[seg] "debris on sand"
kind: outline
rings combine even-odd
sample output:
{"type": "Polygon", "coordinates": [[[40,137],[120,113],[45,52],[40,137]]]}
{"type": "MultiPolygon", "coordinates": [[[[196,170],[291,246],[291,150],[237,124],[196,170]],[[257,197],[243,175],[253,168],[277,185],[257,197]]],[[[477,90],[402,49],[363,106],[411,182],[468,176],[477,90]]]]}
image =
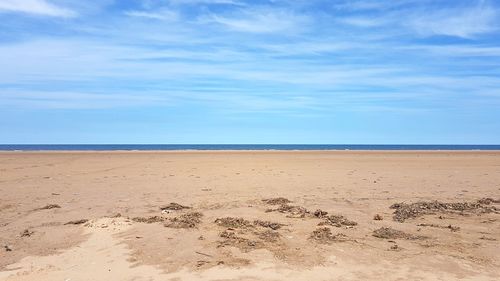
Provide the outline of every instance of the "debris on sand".
{"type": "Polygon", "coordinates": [[[263,243],[255,240],[251,240],[246,238],[237,236],[235,233],[227,230],[225,230],[219,234],[219,237],[223,238],[223,241],[219,241],[219,243],[218,247],[220,247],[231,246],[236,247],[245,252],[247,252],[255,249],[259,249],[263,247],[263,243]]]}
{"type": "Polygon", "coordinates": [[[216,218],[215,223],[221,226],[228,228],[244,228],[251,227],[253,226],[251,222],[242,218],[229,217],[226,217],[222,218],[216,218]]]}
{"type": "Polygon", "coordinates": [[[269,209],[265,211],[268,212],[278,212],[287,214],[287,217],[294,218],[303,218],[310,214],[310,212],[305,208],[300,206],[296,206],[284,204],[280,206],[276,209],[269,209]]]}
{"type": "Polygon", "coordinates": [[[160,210],[165,211],[174,211],[186,209],[191,209],[191,207],[186,206],[173,202],[172,202],[167,205],[160,207],[160,210]]]}
{"type": "Polygon", "coordinates": [[[372,235],[375,237],[385,239],[403,239],[412,240],[423,239],[426,237],[422,236],[418,236],[410,234],[407,233],[402,231],[393,229],[388,227],[383,227],[373,231],[372,235]]]}
{"type": "Polygon", "coordinates": [[[433,214],[438,212],[443,213],[457,213],[461,214],[472,213],[499,213],[499,209],[494,206],[489,206],[493,203],[499,202],[490,198],[484,198],[474,202],[445,203],[437,201],[431,201],[427,202],[423,201],[409,204],[405,203],[396,203],[390,206],[391,209],[395,209],[393,219],[399,222],[403,222],[407,219],[414,218],[429,214],[433,214]]]}
{"type": "Polygon", "coordinates": [[[57,204],[48,204],[45,206],[40,208],[34,209],[37,210],[45,210],[57,208],[61,208],[61,206],[57,204]]]}
{"type": "Polygon", "coordinates": [[[262,199],[264,200],[261,200],[267,204],[272,205],[283,205],[293,202],[289,200],[289,199],[281,197],[276,197],[278,198],[262,199]]]}
{"type": "Polygon", "coordinates": [[[497,241],[497,239],[489,237],[483,236],[478,239],[489,241],[497,241]]]}
{"type": "Polygon", "coordinates": [[[203,266],[207,264],[210,264],[210,261],[200,260],[198,262],[197,260],[196,267],[198,267],[198,268],[203,266]]]}
{"type": "Polygon", "coordinates": [[[374,220],[383,220],[383,218],[380,214],[376,214],[373,219],[374,220]]]}
{"type": "Polygon", "coordinates": [[[200,255],[202,255],[208,257],[213,257],[213,256],[202,252],[196,251],[194,252],[200,255]]]}
{"type": "Polygon", "coordinates": [[[240,218],[227,217],[225,218],[219,218],[214,222],[219,225],[228,228],[220,233],[219,237],[224,238],[219,243],[218,247],[232,246],[240,249],[241,251],[246,252],[256,249],[260,249],[265,248],[269,249],[273,248],[272,244],[276,243],[280,240],[281,236],[276,230],[280,228],[282,224],[268,221],[254,220],[253,223],[247,220],[240,218]]]}
{"type": "Polygon", "coordinates": [[[319,218],[323,218],[327,216],[328,214],[329,213],[320,209],[318,209],[312,214],[316,217],[319,218]]]}
{"type": "Polygon", "coordinates": [[[282,224],[274,222],[258,220],[254,220],[254,225],[263,227],[267,228],[271,228],[272,230],[276,230],[285,225],[283,224],[282,224]]]}
{"type": "Polygon", "coordinates": [[[132,218],[132,221],[142,223],[146,223],[150,224],[153,223],[162,222],[166,219],[165,218],[158,216],[153,216],[149,217],[136,217],[132,218]]]}
{"type": "Polygon", "coordinates": [[[422,223],[417,225],[417,226],[428,227],[441,228],[445,229],[449,229],[453,232],[459,231],[461,227],[449,225],[448,226],[444,226],[435,224],[422,223]]]}
{"type": "Polygon", "coordinates": [[[280,239],[281,235],[277,232],[270,230],[264,230],[266,231],[256,233],[258,238],[264,241],[265,242],[276,242],[280,239]]]}
{"type": "Polygon", "coordinates": [[[4,246],[5,251],[8,251],[9,252],[13,250],[7,245],[4,246]]]}
{"type": "Polygon", "coordinates": [[[337,227],[346,226],[350,227],[358,225],[357,224],[357,222],[353,221],[350,220],[341,215],[332,215],[324,217],[325,221],[318,224],[318,225],[322,226],[323,225],[331,225],[337,227]]]}
{"type": "Polygon", "coordinates": [[[402,249],[396,244],[395,244],[391,246],[390,249],[390,250],[395,251],[399,251],[402,249]]]}
{"type": "Polygon", "coordinates": [[[254,220],[253,223],[248,220],[241,218],[226,217],[224,218],[219,218],[215,220],[215,223],[221,226],[231,229],[253,228],[254,226],[258,226],[271,229],[274,230],[280,229],[280,228],[285,225],[280,223],[275,222],[259,220],[254,220]]]}
{"type": "Polygon", "coordinates": [[[26,229],[22,232],[21,232],[20,236],[23,237],[29,237],[34,234],[34,231],[30,231],[29,229],[26,229]]]}
{"type": "Polygon", "coordinates": [[[164,224],[165,227],[176,228],[195,228],[200,222],[201,224],[201,219],[203,216],[203,214],[199,212],[192,212],[177,216],[179,217],[170,218],[168,222],[164,224]]]}
{"type": "Polygon", "coordinates": [[[341,233],[335,234],[332,233],[330,228],[326,227],[322,227],[317,229],[313,231],[309,238],[310,239],[314,240],[319,243],[328,244],[332,242],[340,242],[345,241],[347,240],[347,236],[341,233]]]}
{"type": "Polygon", "coordinates": [[[89,221],[87,220],[89,219],[79,219],[81,220],[76,220],[70,221],[64,224],[67,225],[78,225],[83,224],[89,221]]]}
{"type": "Polygon", "coordinates": [[[488,219],[480,222],[483,223],[487,223],[488,224],[493,223],[497,221],[497,219],[490,219],[492,218],[488,219]]]}
{"type": "Polygon", "coordinates": [[[500,199],[484,198],[478,200],[478,203],[486,205],[492,204],[490,203],[500,204],[500,199]]]}

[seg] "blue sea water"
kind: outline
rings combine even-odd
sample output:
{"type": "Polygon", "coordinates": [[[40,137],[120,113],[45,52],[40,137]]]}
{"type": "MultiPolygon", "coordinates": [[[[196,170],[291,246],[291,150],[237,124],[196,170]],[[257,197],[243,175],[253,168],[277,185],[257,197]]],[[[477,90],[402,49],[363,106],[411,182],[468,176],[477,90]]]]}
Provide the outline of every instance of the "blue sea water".
{"type": "Polygon", "coordinates": [[[173,150],[500,150],[500,145],[373,145],[365,144],[361,145],[343,144],[247,144],[34,144],[24,145],[0,144],[0,151],[91,151],[146,150],[159,151],[164,150],[168,151],[173,150]]]}

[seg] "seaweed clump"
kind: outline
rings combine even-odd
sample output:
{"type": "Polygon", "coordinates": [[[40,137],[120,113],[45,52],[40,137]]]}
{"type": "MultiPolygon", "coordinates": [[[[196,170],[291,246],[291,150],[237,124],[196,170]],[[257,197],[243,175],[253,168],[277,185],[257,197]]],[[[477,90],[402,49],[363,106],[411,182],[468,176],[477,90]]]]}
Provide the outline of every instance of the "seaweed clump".
{"type": "Polygon", "coordinates": [[[228,228],[243,228],[252,227],[253,225],[251,222],[247,220],[242,218],[229,217],[225,217],[223,218],[217,218],[214,222],[220,226],[222,226],[228,228]]]}
{"type": "Polygon", "coordinates": [[[173,202],[159,208],[163,211],[174,211],[186,209],[191,209],[191,207],[186,206],[173,202]]]}
{"type": "Polygon", "coordinates": [[[259,249],[264,247],[264,246],[263,242],[246,238],[244,237],[237,236],[236,233],[226,230],[219,234],[219,237],[223,238],[223,240],[219,242],[218,247],[232,246],[238,248],[244,252],[248,252],[255,249],[259,249]]]}
{"type": "Polygon", "coordinates": [[[318,224],[321,225],[331,225],[337,227],[347,226],[348,227],[352,227],[357,225],[357,222],[350,220],[345,217],[341,215],[332,215],[324,217],[325,221],[318,224]]]}
{"type": "Polygon", "coordinates": [[[446,203],[438,201],[422,201],[408,204],[406,203],[396,203],[390,206],[390,208],[395,210],[393,214],[393,220],[400,222],[404,222],[406,219],[415,218],[425,215],[439,213],[458,213],[462,215],[470,213],[497,213],[500,211],[495,206],[491,206],[492,203],[498,203],[500,201],[489,198],[484,198],[477,201],[471,202],[462,202],[446,203]]]}
{"type": "Polygon", "coordinates": [[[87,220],[89,219],[81,219],[77,220],[73,220],[66,223],[64,224],[67,225],[78,225],[83,224],[89,221],[87,220]]]}
{"type": "Polygon", "coordinates": [[[153,223],[162,222],[166,219],[160,216],[151,216],[149,217],[136,217],[132,218],[132,221],[141,223],[145,223],[149,224],[153,223]]]}
{"type": "Polygon", "coordinates": [[[317,229],[312,232],[309,238],[310,239],[315,241],[319,243],[328,244],[332,242],[340,242],[345,241],[347,240],[347,236],[341,233],[335,234],[332,233],[330,228],[326,227],[322,227],[317,229]]]}
{"type": "Polygon", "coordinates": [[[194,228],[198,226],[201,222],[201,218],[203,217],[203,214],[199,212],[191,212],[178,216],[179,217],[170,218],[167,220],[169,221],[164,224],[165,227],[176,228],[194,228]]]}
{"type": "Polygon", "coordinates": [[[279,229],[284,225],[279,223],[269,221],[255,220],[253,221],[254,225],[259,226],[266,228],[271,228],[269,229],[275,230],[279,229]]]}
{"type": "Polygon", "coordinates": [[[278,208],[274,209],[269,209],[265,211],[268,212],[278,212],[282,213],[287,214],[287,217],[294,218],[303,218],[309,215],[310,215],[310,211],[303,207],[299,206],[290,205],[286,204],[281,204],[278,208]]]}
{"type": "Polygon", "coordinates": [[[263,199],[262,201],[266,203],[266,204],[273,205],[281,205],[290,203],[293,202],[288,199],[283,197],[278,197],[276,198],[263,199]]]}
{"type": "Polygon", "coordinates": [[[419,236],[411,234],[398,230],[393,229],[389,227],[382,227],[374,231],[372,235],[375,237],[385,239],[401,239],[414,240],[422,239],[426,238],[423,236],[419,236]]]}
{"type": "Polygon", "coordinates": [[[61,206],[57,204],[47,204],[46,206],[35,209],[36,210],[45,210],[52,209],[61,208],[61,206]]]}

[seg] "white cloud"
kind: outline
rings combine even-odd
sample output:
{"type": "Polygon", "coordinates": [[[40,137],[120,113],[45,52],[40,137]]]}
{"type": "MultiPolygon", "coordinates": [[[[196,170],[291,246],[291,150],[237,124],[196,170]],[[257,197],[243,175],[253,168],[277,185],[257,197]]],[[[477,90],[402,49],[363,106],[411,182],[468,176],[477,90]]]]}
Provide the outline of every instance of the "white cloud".
{"type": "Polygon", "coordinates": [[[0,0],[0,12],[16,12],[47,16],[60,17],[68,18],[70,17],[74,17],[78,14],[76,12],[69,9],[57,6],[48,2],[44,0],[0,0]]]}
{"type": "Polygon", "coordinates": [[[169,10],[163,9],[155,12],[153,11],[128,11],[124,13],[128,16],[135,17],[139,17],[152,19],[168,21],[173,21],[178,20],[179,16],[176,12],[169,10]]]}
{"type": "Polygon", "coordinates": [[[236,13],[227,16],[217,15],[212,15],[208,20],[222,25],[232,30],[237,31],[253,33],[270,33],[284,31],[292,31],[294,32],[300,30],[307,21],[307,17],[303,15],[298,15],[285,10],[279,10],[268,8],[260,8],[258,9],[246,9],[236,13]]]}
{"type": "Polygon", "coordinates": [[[387,23],[387,20],[385,20],[381,18],[377,18],[359,17],[346,17],[338,20],[339,22],[353,26],[358,27],[374,27],[383,25],[387,23]]]}
{"type": "Polygon", "coordinates": [[[236,0],[170,0],[169,3],[173,5],[196,5],[200,4],[213,5],[228,5],[241,6],[245,6],[247,5],[243,2],[236,0]]]}
{"type": "Polygon", "coordinates": [[[471,7],[462,7],[458,8],[434,11],[427,11],[418,15],[412,16],[409,21],[409,26],[423,36],[442,35],[452,36],[466,38],[473,38],[478,35],[491,32],[497,29],[498,21],[498,12],[493,8],[481,2],[479,5],[471,7]]]}
{"type": "Polygon", "coordinates": [[[476,57],[496,57],[500,58],[500,47],[485,46],[463,45],[415,45],[413,46],[403,46],[399,48],[402,50],[419,51],[423,51],[443,57],[467,57],[471,58],[476,57]]]}
{"type": "Polygon", "coordinates": [[[339,1],[339,3],[334,4],[333,7],[340,10],[358,11],[379,10],[388,10],[397,8],[406,5],[410,4],[419,3],[429,2],[429,0],[393,0],[389,1],[373,0],[348,0],[344,1],[339,1]]]}
{"type": "Polygon", "coordinates": [[[143,95],[140,93],[93,93],[71,92],[67,91],[63,92],[55,91],[33,91],[22,89],[4,89],[0,94],[1,106],[24,107],[59,109],[97,109],[123,107],[132,107],[144,105],[150,106],[159,105],[165,106],[171,104],[170,97],[156,93],[151,93],[147,95],[143,95]]]}
{"type": "Polygon", "coordinates": [[[169,3],[174,4],[180,5],[183,4],[216,4],[235,5],[245,5],[245,4],[239,1],[233,0],[170,0],[169,3]]]}
{"type": "MultiPolygon", "coordinates": [[[[395,31],[403,29],[417,35],[425,37],[439,35],[458,37],[470,39],[477,37],[479,35],[496,31],[500,23],[498,10],[486,1],[475,1],[474,5],[464,5],[456,4],[452,6],[435,8],[435,6],[421,5],[426,2],[418,3],[413,3],[413,8],[404,7],[396,10],[396,6],[389,5],[383,14],[348,15],[337,19],[337,22],[348,25],[365,28],[374,27],[386,27],[388,31],[395,31]]],[[[380,3],[370,2],[348,2],[347,8],[353,6],[357,9],[379,7],[376,5],[384,6],[380,3]]],[[[410,0],[406,1],[399,1],[398,4],[411,4],[410,0]]]]}

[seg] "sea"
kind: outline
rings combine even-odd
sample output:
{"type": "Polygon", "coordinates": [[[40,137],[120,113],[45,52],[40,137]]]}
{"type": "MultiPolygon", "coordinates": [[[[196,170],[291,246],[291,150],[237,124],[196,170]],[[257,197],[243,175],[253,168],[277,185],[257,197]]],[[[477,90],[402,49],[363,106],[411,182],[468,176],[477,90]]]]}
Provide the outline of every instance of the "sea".
{"type": "Polygon", "coordinates": [[[0,144],[0,151],[164,151],[187,150],[286,150],[290,151],[297,150],[447,150],[451,151],[456,150],[500,150],[500,145],[425,145],[403,144],[308,144],[0,144]]]}

